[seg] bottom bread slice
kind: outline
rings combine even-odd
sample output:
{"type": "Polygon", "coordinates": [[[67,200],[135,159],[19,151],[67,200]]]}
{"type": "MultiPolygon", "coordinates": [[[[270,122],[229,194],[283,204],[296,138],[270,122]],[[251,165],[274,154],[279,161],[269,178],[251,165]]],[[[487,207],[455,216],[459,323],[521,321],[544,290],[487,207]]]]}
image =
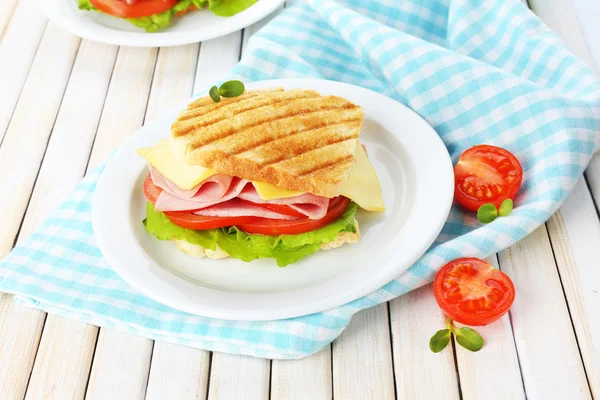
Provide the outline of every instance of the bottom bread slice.
{"type": "MultiPolygon", "coordinates": [[[[228,254],[217,246],[216,250],[207,249],[199,245],[192,244],[186,241],[182,240],[173,239],[176,247],[186,254],[196,258],[202,258],[207,257],[211,259],[221,259],[229,256],[228,254]]],[[[360,229],[357,221],[355,218],[354,223],[356,229],[356,233],[348,232],[341,232],[333,241],[324,243],[321,246],[321,250],[327,250],[339,247],[347,243],[350,244],[356,243],[360,238],[360,229]]]]}

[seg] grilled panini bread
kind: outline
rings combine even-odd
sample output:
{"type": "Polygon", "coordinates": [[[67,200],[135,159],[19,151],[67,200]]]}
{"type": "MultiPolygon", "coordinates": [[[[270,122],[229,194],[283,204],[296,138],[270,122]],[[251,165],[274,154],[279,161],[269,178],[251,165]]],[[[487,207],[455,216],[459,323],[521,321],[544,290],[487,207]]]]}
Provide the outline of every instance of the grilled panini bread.
{"type": "MultiPolygon", "coordinates": [[[[220,259],[228,257],[230,255],[217,246],[216,250],[207,249],[199,245],[190,243],[184,240],[180,240],[174,239],[175,246],[184,253],[196,258],[202,258],[207,257],[211,259],[220,259]]],[[[352,244],[356,243],[360,238],[360,232],[357,220],[355,218],[354,223],[356,231],[355,233],[349,232],[342,232],[331,242],[322,243],[321,250],[330,250],[341,246],[347,243],[352,244]]]]}
{"type": "Polygon", "coordinates": [[[362,108],[341,97],[333,96],[322,96],[315,91],[302,89],[272,89],[259,91],[249,91],[238,97],[224,98],[216,104],[209,96],[190,103],[171,126],[174,155],[189,164],[196,164],[219,172],[254,181],[266,182],[282,188],[331,198],[337,196],[356,162],[355,155],[364,114],[362,108]]]}

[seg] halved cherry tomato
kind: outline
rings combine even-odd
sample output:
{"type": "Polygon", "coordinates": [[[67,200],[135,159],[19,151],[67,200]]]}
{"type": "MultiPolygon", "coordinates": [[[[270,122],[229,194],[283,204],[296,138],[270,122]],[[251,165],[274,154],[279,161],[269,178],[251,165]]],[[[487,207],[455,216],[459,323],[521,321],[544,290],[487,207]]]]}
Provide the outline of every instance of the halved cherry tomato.
{"type": "Polygon", "coordinates": [[[515,299],[515,288],[510,278],[501,271],[494,268],[485,261],[475,258],[461,258],[446,264],[436,275],[433,285],[434,295],[439,306],[450,318],[465,325],[478,326],[486,325],[498,319],[508,311],[515,299]]]}
{"type": "Polygon", "coordinates": [[[116,17],[125,18],[138,18],[161,13],[173,8],[177,4],[178,0],[141,0],[129,6],[124,0],[89,0],[94,7],[103,12],[116,17]]]}
{"type": "Polygon", "coordinates": [[[241,230],[248,233],[259,234],[274,236],[284,234],[298,234],[308,232],[325,226],[339,218],[345,211],[350,201],[348,198],[339,196],[331,200],[327,213],[323,218],[316,220],[307,219],[285,220],[279,220],[263,218],[259,218],[251,223],[240,224],[236,225],[241,230]]]}
{"type": "Polygon", "coordinates": [[[499,207],[506,198],[514,199],[519,189],[522,179],[522,168],[516,157],[508,151],[498,147],[487,145],[479,145],[466,150],[459,158],[454,168],[455,180],[455,199],[464,207],[475,212],[483,205],[489,203],[499,207]]]}
{"type": "Polygon", "coordinates": [[[185,14],[190,11],[195,10],[198,8],[194,5],[190,5],[187,9],[180,11],[175,14],[177,16],[181,16],[185,14]]]}
{"type": "Polygon", "coordinates": [[[266,203],[262,204],[254,203],[250,201],[240,199],[242,202],[256,206],[279,213],[280,214],[296,217],[302,218],[306,218],[305,215],[295,210],[287,205],[281,204],[270,204],[266,203]]]}
{"type": "Polygon", "coordinates": [[[196,230],[204,230],[220,228],[224,227],[237,226],[241,224],[252,223],[260,218],[249,216],[231,217],[202,216],[193,214],[187,211],[182,212],[164,212],[171,222],[181,227],[196,230]]]}
{"type": "Polygon", "coordinates": [[[148,174],[145,179],[143,185],[143,193],[147,200],[153,204],[155,204],[158,197],[162,191],[162,189],[154,184],[151,178],[151,174],[148,174]]]}

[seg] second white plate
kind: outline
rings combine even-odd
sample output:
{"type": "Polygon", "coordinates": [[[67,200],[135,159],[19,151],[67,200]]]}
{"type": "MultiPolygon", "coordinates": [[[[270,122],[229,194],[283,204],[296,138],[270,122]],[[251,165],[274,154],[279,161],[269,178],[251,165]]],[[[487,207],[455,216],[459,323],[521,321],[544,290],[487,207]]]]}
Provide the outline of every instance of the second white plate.
{"type": "Polygon", "coordinates": [[[183,16],[174,18],[173,23],[161,32],[147,33],[142,29],[136,27],[125,20],[113,17],[99,12],[78,10],[77,0],[46,0],[39,2],[46,14],[51,20],[64,29],[80,37],[94,41],[123,46],[150,47],[181,45],[203,41],[222,36],[251,25],[275,11],[285,0],[260,0],[249,8],[231,17],[219,17],[206,9],[190,12],[183,16]]]}
{"type": "Polygon", "coordinates": [[[446,148],[434,130],[414,112],[396,101],[366,89],[337,82],[318,80],[274,80],[249,84],[248,89],[274,87],[315,89],[322,94],[335,94],[346,98],[365,108],[365,118],[360,141],[367,146],[369,157],[376,170],[382,186],[386,209],[383,213],[358,212],[357,218],[360,224],[362,236],[359,243],[328,251],[321,251],[285,268],[278,268],[273,259],[262,259],[247,263],[231,258],[219,260],[194,259],[177,250],[171,242],[160,241],[146,232],[142,224],[145,214],[145,200],[142,193],[142,182],[147,172],[147,164],[135,153],[138,148],[152,146],[160,139],[168,136],[171,123],[187,103],[165,114],[142,128],[123,144],[106,167],[97,186],[93,207],[93,227],[101,251],[115,271],[129,283],[149,297],[177,309],[209,317],[240,320],[264,320],[294,317],[330,309],[361,297],[377,289],[401,274],[424,253],[439,233],[447,217],[452,202],[454,182],[452,164],[446,148]]]}

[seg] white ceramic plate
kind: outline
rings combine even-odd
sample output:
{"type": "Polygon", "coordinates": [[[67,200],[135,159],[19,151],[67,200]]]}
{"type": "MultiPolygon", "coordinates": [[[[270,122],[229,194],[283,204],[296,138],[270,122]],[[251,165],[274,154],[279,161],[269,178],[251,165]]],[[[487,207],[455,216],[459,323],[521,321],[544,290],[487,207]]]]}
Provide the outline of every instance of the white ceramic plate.
{"type": "Polygon", "coordinates": [[[319,80],[274,80],[248,84],[249,88],[281,87],[314,89],[322,93],[342,96],[365,108],[365,117],[361,138],[381,182],[386,209],[385,213],[371,213],[360,211],[357,215],[362,236],[358,243],[327,251],[321,251],[285,268],[278,268],[273,259],[256,260],[249,263],[230,258],[220,260],[194,259],[177,250],[170,241],[160,241],[145,231],[142,222],[145,216],[145,201],[142,191],[142,183],[147,173],[146,162],[135,153],[138,148],[152,146],[160,139],[168,136],[170,125],[185,103],[140,129],[120,147],[107,166],[98,183],[93,204],[93,227],[101,251],[110,264],[122,278],[149,297],[177,309],[209,317],[242,320],[264,320],[294,317],[330,309],[356,299],[377,289],[401,274],[424,253],[439,233],[447,217],[453,197],[453,172],[451,159],[444,145],[434,130],[414,112],[397,102],[372,91],[343,83],[319,80]]]}
{"type": "Polygon", "coordinates": [[[49,18],[64,29],[83,38],[116,45],[127,46],[147,47],[170,46],[194,43],[222,36],[251,25],[274,11],[282,4],[285,0],[260,0],[249,8],[231,17],[220,17],[205,9],[188,13],[181,17],[174,18],[170,26],[159,32],[148,33],[124,20],[101,13],[92,11],[83,11],[78,9],[77,0],[43,0],[40,4],[49,18]]]}

